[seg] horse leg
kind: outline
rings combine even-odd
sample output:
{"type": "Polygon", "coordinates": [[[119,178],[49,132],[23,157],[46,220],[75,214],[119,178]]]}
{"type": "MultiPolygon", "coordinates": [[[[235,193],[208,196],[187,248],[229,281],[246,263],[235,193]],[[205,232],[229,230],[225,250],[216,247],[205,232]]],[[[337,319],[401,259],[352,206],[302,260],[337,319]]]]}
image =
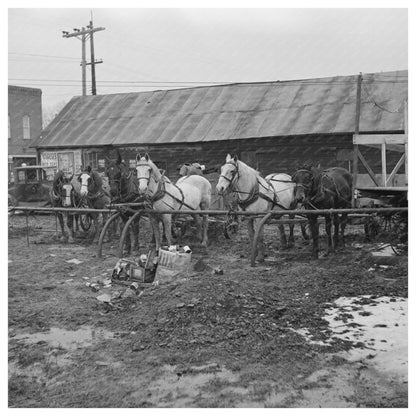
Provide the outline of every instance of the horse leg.
{"type": "Polygon", "coordinates": [[[308,218],[309,220],[309,224],[312,236],[313,244],[312,251],[312,255],[314,258],[318,258],[319,250],[319,241],[318,243],[319,237],[319,228],[318,219],[316,215],[312,215],[308,218]]]}
{"type": "MultiPolygon", "coordinates": [[[[291,223],[289,225],[289,233],[288,248],[290,248],[294,246],[294,225],[295,224],[291,223]]],[[[293,215],[289,215],[289,219],[292,220],[293,220],[295,216],[292,214],[293,215]]]]}
{"type": "Polygon", "coordinates": [[[208,215],[203,215],[202,218],[202,243],[201,243],[203,247],[207,247],[208,241],[208,215]]]}
{"type": "Polygon", "coordinates": [[[162,223],[163,221],[164,230],[168,246],[172,245],[172,236],[171,229],[172,219],[172,215],[170,214],[162,214],[162,223]]]}
{"type": "Polygon", "coordinates": [[[345,247],[345,245],[344,234],[347,223],[347,218],[348,214],[346,213],[345,213],[341,215],[341,222],[340,220],[341,226],[340,241],[340,245],[341,247],[345,247]]]}
{"type": "Polygon", "coordinates": [[[198,242],[201,243],[203,239],[202,232],[202,218],[198,215],[193,215],[197,230],[196,233],[198,242]]]}
{"type": "Polygon", "coordinates": [[[79,233],[80,232],[79,219],[79,215],[74,215],[75,225],[75,233],[79,233]]]}
{"type": "MultiPolygon", "coordinates": [[[[251,244],[253,243],[254,235],[254,219],[250,218],[247,221],[247,226],[248,230],[249,240],[251,244]]],[[[256,245],[255,250],[255,257],[257,257],[258,252],[258,248],[256,245]]]]}
{"type": "Polygon", "coordinates": [[[152,228],[156,251],[157,251],[160,249],[161,243],[161,239],[159,225],[159,219],[154,215],[150,214],[149,217],[152,228]]]}
{"type": "Polygon", "coordinates": [[[65,228],[63,214],[62,214],[59,212],[56,214],[60,225],[61,231],[62,236],[61,237],[66,243],[68,239],[68,236],[65,230],[65,228]]]}
{"type": "Polygon", "coordinates": [[[334,250],[336,249],[339,243],[339,218],[338,214],[334,214],[333,217],[334,229],[334,233],[333,240],[334,250]]]}
{"type": "MultiPolygon", "coordinates": [[[[264,225],[259,232],[258,245],[258,262],[264,262],[265,256],[264,237],[264,225]]],[[[255,226],[258,227],[259,225],[260,220],[256,220],[257,225],[255,226]]]]}
{"type": "Polygon", "coordinates": [[[72,243],[73,243],[75,238],[74,221],[74,215],[70,214],[67,214],[67,226],[70,231],[70,237],[69,241],[72,243]]]}
{"type": "MultiPolygon", "coordinates": [[[[287,238],[286,239],[285,229],[283,224],[279,224],[278,226],[280,234],[280,239],[281,249],[284,250],[288,247],[287,238]]],[[[282,216],[278,216],[277,219],[280,220],[282,216]]]]}
{"type": "Polygon", "coordinates": [[[98,215],[94,213],[94,214],[91,215],[92,219],[93,233],[91,239],[90,238],[92,244],[93,243],[97,234],[97,232],[99,224],[98,219],[98,215]]]}
{"type": "Polygon", "coordinates": [[[332,230],[332,219],[331,215],[325,215],[325,217],[326,225],[325,225],[327,237],[327,249],[326,254],[333,252],[332,230]]]}
{"type": "Polygon", "coordinates": [[[306,225],[305,223],[301,223],[301,229],[302,235],[304,239],[305,240],[309,240],[310,238],[309,234],[307,232],[306,225]]]}

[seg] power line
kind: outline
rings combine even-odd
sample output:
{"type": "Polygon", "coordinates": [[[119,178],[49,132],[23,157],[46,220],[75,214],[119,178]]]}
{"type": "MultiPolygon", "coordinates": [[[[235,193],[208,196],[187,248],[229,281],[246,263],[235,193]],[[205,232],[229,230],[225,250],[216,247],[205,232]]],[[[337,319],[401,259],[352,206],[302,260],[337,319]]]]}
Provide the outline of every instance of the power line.
{"type": "Polygon", "coordinates": [[[9,55],[14,55],[29,56],[38,57],[55,58],[64,59],[77,60],[78,62],[79,58],[62,56],[38,54],[18,53],[14,52],[8,52],[9,55]]]}

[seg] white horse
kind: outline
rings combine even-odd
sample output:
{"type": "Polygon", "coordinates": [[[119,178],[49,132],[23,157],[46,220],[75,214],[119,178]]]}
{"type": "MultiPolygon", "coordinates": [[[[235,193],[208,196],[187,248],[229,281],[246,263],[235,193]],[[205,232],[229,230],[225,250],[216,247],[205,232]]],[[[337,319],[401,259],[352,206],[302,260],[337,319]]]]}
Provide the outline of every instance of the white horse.
{"type": "MultiPolygon", "coordinates": [[[[209,209],[211,202],[211,184],[207,179],[201,176],[194,175],[182,177],[174,184],[165,176],[164,176],[146,153],[143,157],[139,153],[136,157],[137,165],[136,164],[139,194],[146,196],[155,211],[178,210],[205,210],[209,209]]],[[[208,215],[203,215],[202,221],[198,215],[194,215],[202,247],[207,247],[208,233],[208,215]]],[[[168,245],[171,245],[172,241],[171,227],[172,223],[172,214],[160,214],[163,224],[168,245]]],[[[152,225],[155,235],[156,249],[160,248],[161,243],[159,225],[156,217],[151,216],[152,225]]]]}
{"type": "MultiPolygon", "coordinates": [[[[239,208],[245,211],[252,212],[266,212],[271,210],[275,207],[282,209],[290,209],[294,200],[294,191],[295,185],[292,181],[290,176],[285,174],[271,174],[263,179],[257,171],[238,159],[237,156],[232,157],[228,154],[226,158],[226,162],[221,168],[221,173],[216,188],[218,193],[221,195],[229,188],[233,189],[237,194],[239,208]]],[[[259,261],[264,261],[264,231],[260,230],[256,255],[259,261]]],[[[250,241],[253,241],[254,231],[258,226],[259,219],[248,217],[248,229],[250,241]]],[[[282,223],[279,227],[281,234],[282,243],[286,246],[286,238],[282,223]]]]}

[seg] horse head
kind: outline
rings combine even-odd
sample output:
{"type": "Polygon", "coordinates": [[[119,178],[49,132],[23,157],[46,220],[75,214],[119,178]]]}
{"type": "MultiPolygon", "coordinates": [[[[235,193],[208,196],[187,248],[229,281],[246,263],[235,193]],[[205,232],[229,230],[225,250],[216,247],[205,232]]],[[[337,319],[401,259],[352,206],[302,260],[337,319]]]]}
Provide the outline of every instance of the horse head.
{"type": "Polygon", "coordinates": [[[63,180],[61,196],[62,206],[65,207],[71,207],[72,205],[73,200],[72,198],[74,190],[72,183],[72,180],[74,175],[73,174],[68,178],[64,177],[63,180]]]}
{"type": "Polygon", "coordinates": [[[220,175],[216,188],[217,192],[221,195],[230,187],[235,183],[237,177],[238,181],[238,158],[236,155],[233,157],[227,153],[226,162],[221,168],[220,175]]]}
{"type": "Polygon", "coordinates": [[[300,166],[292,177],[292,181],[295,182],[295,196],[294,198],[297,203],[304,203],[313,195],[316,190],[320,174],[320,167],[314,167],[310,165],[304,165],[300,166]]]}
{"type": "Polygon", "coordinates": [[[191,166],[191,164],[190,163],[186,163],[182,165],[179,169],[179,175],[182,176],[186,176],[188,173],[189,169],[191,166]]]}
{"type": "Polygon", "coordinates": [[[93,193],[95,188],[95,186],[93,174],[92,170],[90,166],[87,166],[81,174],[79,174],[78,179],[81,185],[80,192],[81,197],[86,197],[89,193],[93,193]]]}
{"type": "Polygon", "coordinates": [[[123,174],[121,157],[115,160],[113,159],[107,159],[107,163],[106,174],[108,178],[110,189],[110,193],[112,198],[120,196],[121,190],[122,174],[123,174]]]}
{"type": "Polygon", "coordinates": [[[153,170],[152,163],[148,154],[147,153],[142,157],[139,152],[136,157],[136,169],[137,173],[138,185],[139,195],[145,195],[148,189],[153,170]]]}

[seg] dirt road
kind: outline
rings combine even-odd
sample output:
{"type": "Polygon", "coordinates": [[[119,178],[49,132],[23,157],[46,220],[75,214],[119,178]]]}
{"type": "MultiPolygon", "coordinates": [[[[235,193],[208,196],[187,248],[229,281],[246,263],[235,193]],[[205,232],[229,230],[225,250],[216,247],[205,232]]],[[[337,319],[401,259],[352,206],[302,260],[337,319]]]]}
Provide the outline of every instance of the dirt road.
{"type": "Polygon", "coordinates": [[[170,283],[143,287],[135,292],[116,282],[104,287],[117,260],[115,245],[105,244],[103,259],[96,258],[96,247],[79,240],[73,244],[65,244],[55,239],[53,217],[43,216],[31,220],[32,231],[27,245],[23,217],[14,217],[9,223],[9,407],[407,407],[407,256],[398,257],[386,267],[371,256],[376,246],[365,242],[361,230],[350,228],[345,249],[325,258],[311,261],[309,245],[298,237],[295,248],[277,252],[277,227],[271,225],[265,229],[269,255],[264,264],[250,268],[245,228],[230,240],[211,234],[211,242],[206,252],[194,248],[192,264],[201,259],[212,268],[222,267],[224,275],[214,274],[210,268],[202,272],[191,271],[170,283]],[[96,297],[107,293],[112,302],[102,302],[96,297]],[[99,283],[99,291],[91,289],[91,282],[99,283]]]}

